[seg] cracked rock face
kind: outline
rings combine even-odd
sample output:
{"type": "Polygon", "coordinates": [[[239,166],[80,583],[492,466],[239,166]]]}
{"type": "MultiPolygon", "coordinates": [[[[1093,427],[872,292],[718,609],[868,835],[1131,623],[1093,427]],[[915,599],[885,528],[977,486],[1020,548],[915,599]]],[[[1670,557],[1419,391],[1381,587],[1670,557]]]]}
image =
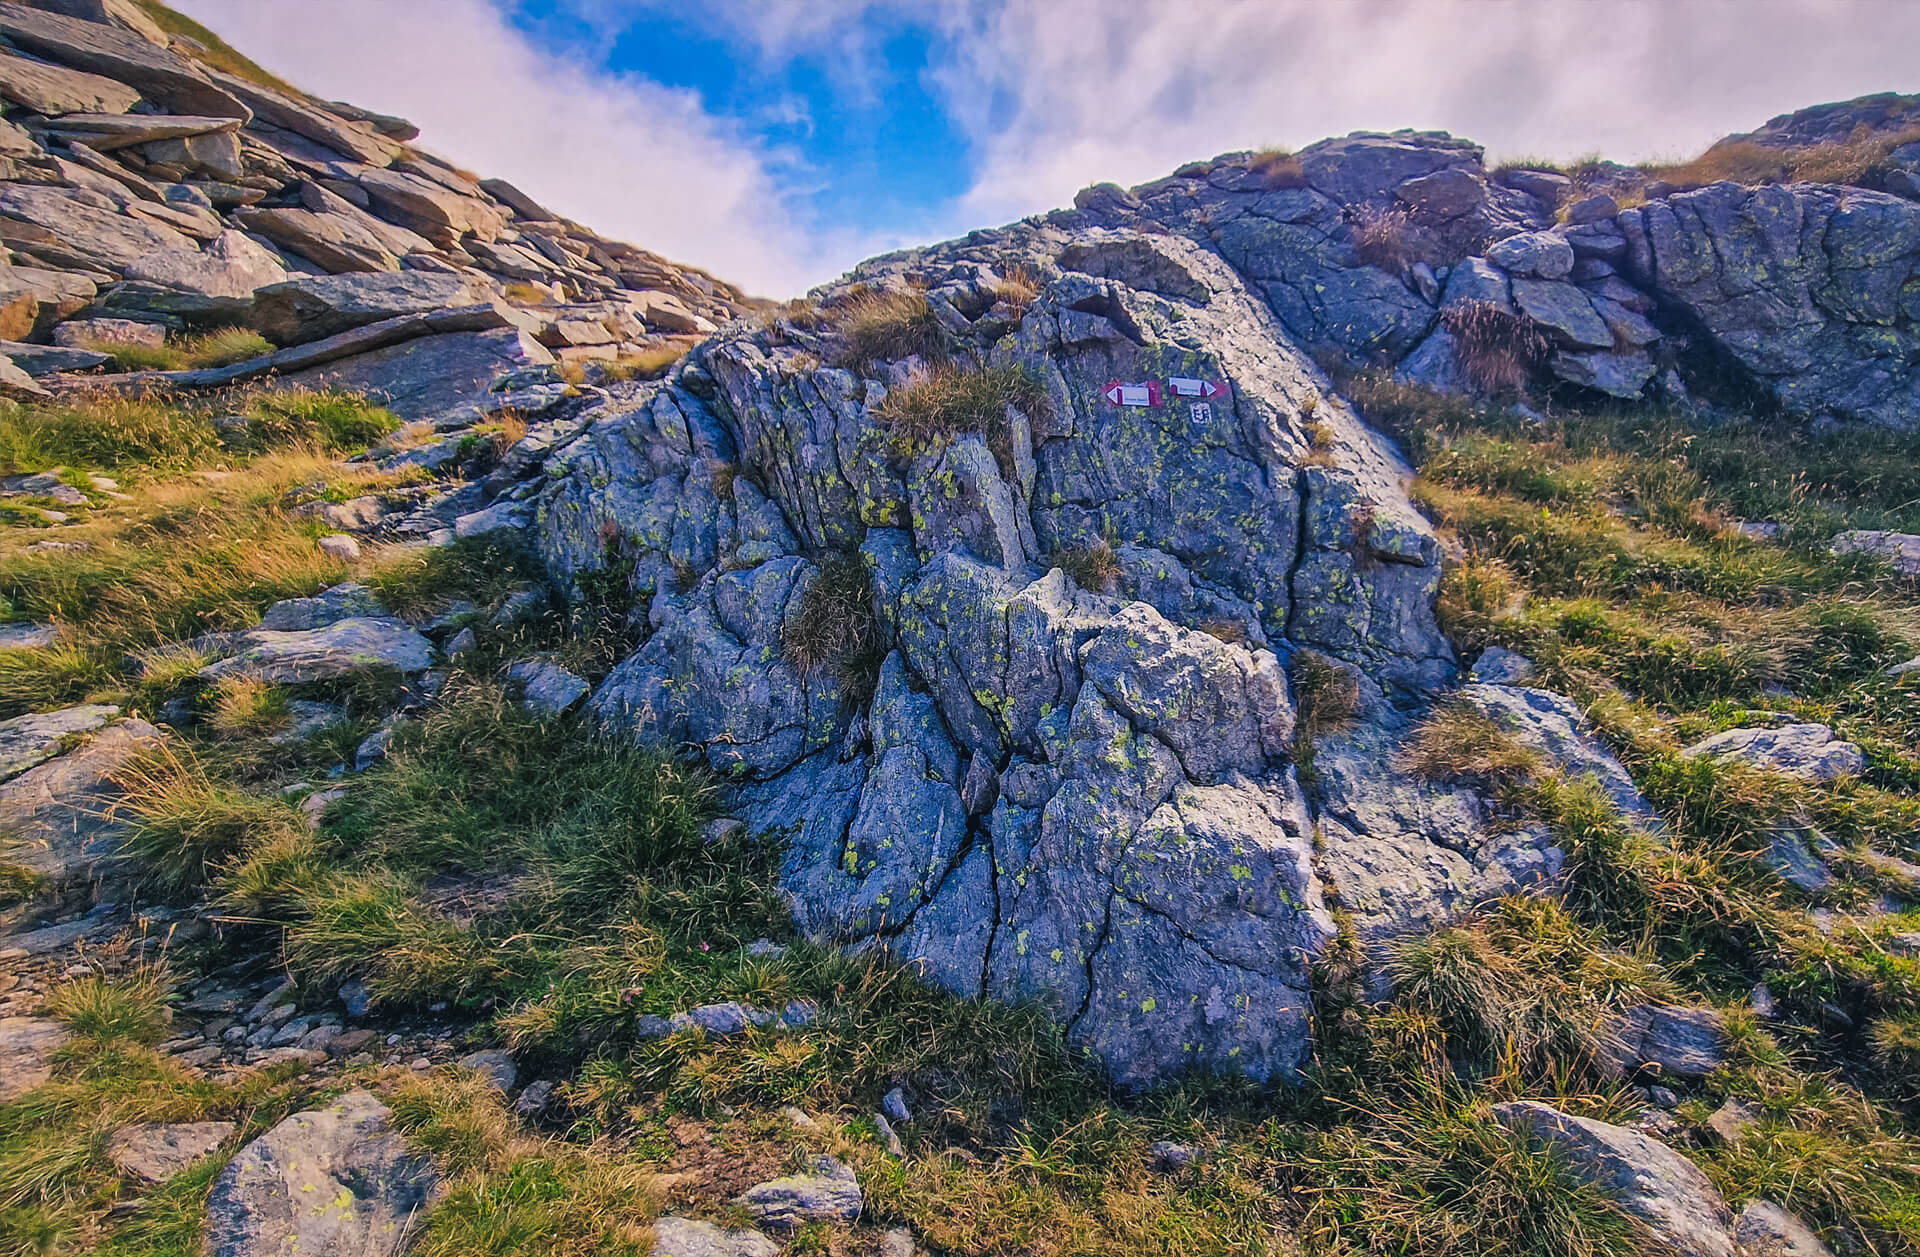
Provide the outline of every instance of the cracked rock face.
{"type": "Polygon", "coordinates": [[[865,263],[854,280],[882,288],[918,284],[969,367],[1023,369],[1046,396],[987,417],[986,430],[899,441],[876,410],[891,392],[914,387],[918,361],[835,368],[829,335],[811,326],[732,327],[701,347],[668,380],[624,391],[548,459],[529,534],[557,580],[576,588],[622,581],[647,639],[590,698],[599,723],[661,747],[695,746],[735,787],[733,810],[755,834],[784,842],[783,882],[800,928],[821,942],[885,947],[955,993],[1042,1002],[1119,1082],[1137,1085],[1190,1067],[1289,1078],[1309,1047],[1311,962],[1333,937],[1328,872],[1346,901],[1381,904],[1368,932],[1382,933],[1557,874],[1559,856],[1541,833],[1497,834],[1469,791],[1410,783],[1394,766],[1400,739],[1457,667],[1431,613],[1441,550],[1403,490],[1411,471],[1330,389],[1255,292],[1215,254],[1177,236],[1027,224],[865,263]],[[783,647],[812,586],[834,554],[857,555],[868,571],[881,661],[869,684],[831,667],[796,670],[783,647]],[[1329,799],[1317,817],[1294,764],[1295,702],[1285,660],[1307,646],[1361,678],[1365,711],[1322,768],[1329,799]],[[1117,560],[1112,588],[1083,589],[1055,558],[1106,543],[1117,560]],[[1111,383],[1156,382],[1157,403],[1120,406],[1105,395],[1111,383]],[[1001,277],[1019,266],[1038,290],[1022,310],[1000,297],[1001,277]],[[1212,397],[1180,396],[1173,379],[1206,381],[1212,397]]]}

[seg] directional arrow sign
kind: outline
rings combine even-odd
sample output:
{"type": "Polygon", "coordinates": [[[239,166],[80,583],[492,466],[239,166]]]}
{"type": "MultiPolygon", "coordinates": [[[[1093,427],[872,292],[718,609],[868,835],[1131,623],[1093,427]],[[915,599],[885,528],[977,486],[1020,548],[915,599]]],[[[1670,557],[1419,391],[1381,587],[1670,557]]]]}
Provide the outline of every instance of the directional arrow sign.
{"type": "Polygon", "coordinates": [[[1115,379],[1102,389],[1102,396],[1112,404],[1119,406],[1144,407],[1158,407],[1162,401],[1162,391],[1158,380],[1139,383],[1124,383],[1115,379]]]}
{"type": "Polygon", "coordinates": [[[1223,395],[1226,391],[1224,385],[1211,380],[1183,377],[1171,377],[1168,381],[1168,386],[1173,395],[1179,397],[1192,397],[1208,399],[1223,395]]]}

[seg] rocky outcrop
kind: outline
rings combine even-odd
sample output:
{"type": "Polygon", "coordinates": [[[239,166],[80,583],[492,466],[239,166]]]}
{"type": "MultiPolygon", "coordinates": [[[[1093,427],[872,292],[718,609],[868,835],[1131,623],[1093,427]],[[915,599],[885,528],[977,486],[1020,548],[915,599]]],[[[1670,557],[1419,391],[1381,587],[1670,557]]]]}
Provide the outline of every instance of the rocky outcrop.
{"type": "MultiPolygon", "coordinates": [[[[0,5],[0,96],[14,106],[0,158],[0,235],[13,265],[0,265],[0,339],[40,344],[69,319],[125,318],[165,331],[237,324],[257,326],[280,345],[306,345],[377,323],[391,324],[383,344],[348,343],[337,357],[389,350],[358,373],[309,374],[293,381],[391,392],[409,419],[473,404],[473,391],[415,401],[401,385],[425,372],[461,373],[578,358],[608,358],[709,331],[753,306],[736,288],[560,219],[507,184],[476,180],[415,145],[411,124],[347,105],[299,97],[216,69],[193,40],[168,38],[131,2],[63,4],[0,5]],[[395,342],[441,334],[417,317],[506,298],[516,302],[527,342],[440,344],[423,360],[388,349],[395,342]]],[[[137,390],[216,388],[241,378],[294,377],[310,363],[274,360],[229,373],[160,373],[130,383],[137,390]]],[[[100,365],[42,358],[36,376],[51,377],[100,365]]],[[[34,392],[1,366],[0,380],[16,393],[34,392]]]]}
{"type": "MultiPolygon", "coordinates": [[[[908,435],[889,426],[888,400],[927,386],[921,359],[838,368],[834,335],[808,319],[721,332],[664,382],[620,391],[550,452],[527,526],[528,539],[562,585],[623,580],[648,637],[591,695],[591,718],[646,743],[696,747],[735,787],[734,811],[753,832],[786,840],[782,879],[801,929],[819,941],[886,948],[956,993],[1042,1001],[1119,1081],[1138,1084],[1188,1066],[1287,1078],[1307,1051],[1312,960],[1333,936],[1330,888],[1379,935],[1557,876],[1562,858],[1542,827],[1513,834],[1470,789],[1412,781],[1397,767],[1398,745],[1456,665],[1431,611],[1441,551],[1403,489],[1409,473],[1394,447],[1357,420],[1240,275],[1209,250],[1169,234],[1025,224],[868,262],[820,302],[922,286],[956,357],[940,379],[1023,381],[958,430],[908,435]],[[1300,787],[1287,656],[1308,647],[1350,672],[1367,695],[1360,721],[1316,754],[1317,798],[1300,787]],[[865,578],[848,613],[876,622],[860,658],[801,667],[788,644],[817,614],[811,591],[845,584],[849,569],[865,578]],[[1110,547],[1118,576],[1085,589],[1069,573],[1072,554],[1110,547]],[[1017,311],[998,294],[1015,268],[1034,284],[1033,301],[1017,311]]],[[[1557,708],[1558,744],[1637,801],[1619,768],[1557,708]]]]}
{"type": "Polygon", "coordinates": [[[1683,755],[1737,763],[1808,780],[1829,781],[1841,775],[1857,775],[1866,769],[1866,756],[1857,744],[1840,739],[1831,727],[1815,723],[1793,723],[1774,728],[1735,728],[1714,734],[1684,749],[1683,755]]]}

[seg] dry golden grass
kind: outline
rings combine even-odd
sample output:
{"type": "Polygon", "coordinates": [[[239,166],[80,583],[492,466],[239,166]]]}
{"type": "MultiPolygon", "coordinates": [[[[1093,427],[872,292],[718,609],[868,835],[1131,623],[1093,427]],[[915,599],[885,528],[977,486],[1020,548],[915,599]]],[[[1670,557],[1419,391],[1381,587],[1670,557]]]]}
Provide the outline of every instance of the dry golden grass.
{"type": "Polygon", "coordinates": [[[1551,349],[1546,338],[1531,321],[1487,301],[1470,301],[1446,308],[1441,317],[1446,330],[1454,337],[1457,361],[1476,391],[1493,397],[1524,392],[1545,364],[1551,349]]]}
{"type": "Polygon", "coordinates": [[[1038,297],[1040,284],[1025,263],[1011,266],[1000,279],[995,291],[999,300],[1004,301],[1017,312],[1023,312],[1038,297]]]}
{"type": "Polygon", "coordinates": [[[1278,189],[1305,187],[1307,182],[1301,162],[1288,148],[1274,147],[1257,152],[1249,164],[1249,169],[1266,180],[1269,186],[1278,189]]]}
{"type": "Polygon", "coordinates": [[[1441,782],[1467,782],[1496,786],[1518,782],[1539,770],[1542,758],[1535,752],[1519,744],[1480,710],[1462,699],[1438,703],[1404,745],[1400,765],[1407,771],[1441,782]]]}
{"type": "Polygon", "coordinates": [[[696,337],[688,340],[657,345],[641,350],[621,354],[611,361],[603,363],[601,367],[608,379],[615,381],[648,380],[659,378],[684,357],[694,343],[698,343],[696,337]]]}
{"type": "Polygon", "coordinates": [[[1688,162],[1644,166],[1649,181],[1658,180],[1685,191],[1725,180],[1746,185],[1799,182],[1871,186],[1885,170],[1890,153],[1903,146],[1920,141],[1920,125],[1887,134],[1872,134],[1864,126],[1845,141],[1797,148],[1777,148],[1750,142],[1721,143],[1688,162]]]}
{"type": "Polygon", "coordinates": [[[61,540],[84,544],[79,551],[33,552],[28,549],[35,536],[22,530],[0,533],[0,590],[20,615],[75,626],[91,646],[108,650],[138,649],[189,638],[209,630],[248,626],[273,600],[310,593],[345,576],[347,567],[319,551],[313,519],[295,514],[286,497],[291,490],[322,481],[351,496],[393,483],[393,475],[337,462],[332,456],[303,449],[264,455],[244,468],[183,474],[134,486],[127,501],[112,501],[93,511],[87,522],[61,529],[61,540]]]}
{"type": "Polygon", "coordinates": [[[864,291],[845,300],[830,312],[834,335],[833,364],[863,370],[880,361],[896,361],[916,356],[928,361],[944,359],[944,339],[940,325],[930,309],[924,291],[910,288],[864,291]]]}

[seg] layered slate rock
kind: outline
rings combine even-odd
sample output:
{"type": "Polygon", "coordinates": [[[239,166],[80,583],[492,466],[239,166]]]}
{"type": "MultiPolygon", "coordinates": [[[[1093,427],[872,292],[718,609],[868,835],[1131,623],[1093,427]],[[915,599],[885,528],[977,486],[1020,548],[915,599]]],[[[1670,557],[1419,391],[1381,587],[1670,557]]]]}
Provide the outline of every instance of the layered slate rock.
{"type": "Polygon", "coordinates": [[[402,1137],[390,1129],[388,1109],[367,1091],[353,1091],[326,1107],[292,1115],[242,1149],[221,1173],[208,1200],[207,1250],[214,1257],[261,1257],[265,1254],[296,1253],[313,1257],[359,1257],[368,1252],[401,1252],[409,1229],[418,1222],[438,1190],[440,1177],[428,1158],[411,1152],[402,1137]]]}
{"type": "MultiPolygon", "coordinates": [[[[1357,420],[1248,286],[1213,253],[1172,235],[1026,224],[865,263],[827,302],[868,287],[923,286],[965,369],[1027,372],[1028,398],[970,430],[909,442],[889,430],[880,410],[890,393],[915,387],[921,362],[825,367],[835,349],[815,324],[732,328],[696,350],[668,381],[624,390],[548,456],[527,535],[563,586],[623,579],[648,638],[591,696],[598,722],[654,745],[695,747],[736,786],[734,811],[753,831],[785,838],[784,880],[800,928],[820,942],[884,946],[954,992],[1044,1003],[1067,1025],[1074,1042],[1129,1084],[1192,1066],[1287,1078],[1307,1052],[1312,960],[1332,937],[1327,871],[1345,903],[1378,899],[1381,934],[1555,877],[1561,860],[1543,829],[1511,834],[1470,790],[1411,781],[1395,764],[1400,743],[1456,666],[1431,614],[1441,551],[1402,487],[1411,474],[1392,446],[1357,420]],[[871,585],[877,673],[793,666],[785,644],[834,555],[858,557],[871,585]],[[1357,728],[1317,761],[1327,799],[1317,819],[1294,770],[1294,704],[1283,658],[1308,647],[1354,673],[1368,696],[1357,728]],[[1106,544],[1120,572],[1112,589],[1083,589],[1053,557],[1106,544]],[[1107,396],[1112,382],[1156,382],[1159,404],[1121,406],[1107,396]],[[1013,267],[1037,281],[1034,301],[1017,311],[998,294],[1013,267]],[[1178,395],[1172,380],[1206,382],[1199,395],[1178,395]]],[[[1567,746],[1603,758],[1557,713],[1567,746]]]]}

